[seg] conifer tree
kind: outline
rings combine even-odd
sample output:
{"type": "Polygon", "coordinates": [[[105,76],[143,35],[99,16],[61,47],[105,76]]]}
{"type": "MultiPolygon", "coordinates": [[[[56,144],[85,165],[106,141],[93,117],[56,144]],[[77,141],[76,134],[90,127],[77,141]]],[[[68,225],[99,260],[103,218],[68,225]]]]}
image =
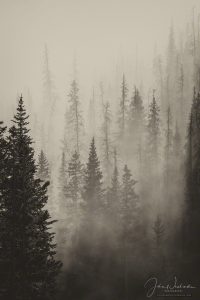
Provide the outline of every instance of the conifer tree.
{"type": "Polygon", "coordinates": [[[165,270],[165,259],[163,251],[163,242],[165,230],[164,226],[161,219],[160,215],[158,214],[154,223],[153,230],[154,238],[153,236],[154,246],[154,255],[155,261],[154,259],[155,268],[158,272],[162,272],[162,274],[165,270]]]}
{"type": "Polygon", "coordinates": [[[144,119],[144,111],[143,102],[138,89],[135,87],[134,93],[131,99],[130,105],[129,106],[128,125],[129,135],[130,141],[129,139],[129,144],[131,144],[131,150],[130,152],[132,156],[133,152],[137,157],[137,158],[141,159],[141,151],[143,143],[144,137],[143,135],[144,131],[145,120],[144,119]]]}
{"type": "Polygon", "coordinates": [[[93,214],[95,214],[98,210],[102,208],[103,204],[103,198],[102,177],[102,173],[100,169],[100,164],[99,160],[97,156],[95,142],[94,138],[93,137],[90,147],[89,157],[88,160],[85,173],[85,182],[84,186],[83,197],[86,203],[86,209],[92,213],[93,214]]]}
{"type": "Polygon", "coordinates": [[[144,111],[143,102],[138,89],[135,86],[133,97],[132,95],[131,101],[129,107],[129,130],[131,131],[135,131],[135,135],[137,139],[141,134],[141,132],[144,126],[144,111]]]}
{"type": "Polygon", "coordinates": [[[200,181],[200,157],[199,153],[200,147],[200,130],[199,132],[200,124],[200,93],[196,94],[195,89],[194,91],[193,100],[191,112],[188,129],[186,160],[186,191],[185,216],[183,227],[184,225],[184,233],[187,235],[184,237],[185,243],[185,248],[189,251],[189,255],[194,255],[193,257],[199,252],[200,246],[199,239],[197,238],[198,234],[198,230],[200,223],[198,215],[200,212],[200,205],[198,200],[200,195],[200,189],[199,185],[200,181]]]}
{"type": "Polygon", "coordinates": [[[108,101],[104,106],[103,124],[101,129],[102,133],[102,137],[101,141],[103,155],[102,156],[103,167],[105,172],[106,177],[106,181],[107,185],[109,185],[111,177],[111,168],[112,164],[111,159],[112,150],[111,131],[111,118],[110,105],[108,101]]]}
{"type": "Polygon", "coordinates": [[[167,123],[165,135],[166,137],[164,153],[165,163],[165,180],[167,191],[169,182],[170,174],[172,170],[172,158],[173,142],[173,138],[172,123],[172,119],[170,107],[169,105],[167,112],[167,123]]]}
{"type": "Polygon", "coordinates": [[[80,207],[80,206],[82,202],[82,198],[83,178],[83,166],[80,161],[80,156],[77,151],[75,151],[69,163],[68,168],[68,172],[69,178],[67,188],[68,197],[70,198],[72,204],[73,210],[73,226],[74,224],[76,235],[78,229],[81,217],[80,212],[81,214],[80,207]]]}
{"type": "Polygon", "coordinates": [[[54,125],[56,120],[56,113],[57,107],[56,109],[57,98],[54,80],[53,81],[53,76],[50,69],[49,56],[47,47],[45,44],[44,54],[44,58],[43,79],[43,96],[44,102],[43,100],[42,114],[43,128],[44,132],[41,131],[41,134],[43,134],[42,139],[43,143],[47,142],[47,145],[43,145],[44,148],[51,160],[54,159],[54,151],[55,153],[57,143],[55,143],[56,134],[54,125]],[[45,140],[46,136],[48,138],[45,142],[45,140]]]}
{"type": "Polygon", "coordinates": [[[149,159],[150,162],[154,165],[158,159],[159,157],[159,146],[160,128],[159,109],[159,108],[154,95],[153,94],[153,99],[150,105],[149,110],[148,120],[147,131],[147,155],[149,159]]]}
{"type": "MultiPolygon", "coordinates": [[[[0,245],[1,245],[4,237],[5,227],[6,229],[6,223],[4,217],[4,210],[5,204],[4,202],[5,200],[3,196],[3,192],[2,192],[5,187],[6,170],[7,164],[7,143],[5,135],[6,131],[6,127],[3,126],[3,122],[0,122],[0,245]]],[[[0,279],[2,284],[3,284],[3,280],[5,273],[4,275],[5,270],[4,270],[6,266],[5,267],[4,255],[2,247],[0,246],[0,279]]],[[[2,292],[1,290],[2,286],[0,283],[0,297],[2,297],[2,292]]]]}
{"type": "Polygon", "coordinates": [[[63,150],[62,154],[60,166],[59,171],[58,184],[59,182],[58,190],[59,188],[59,205],[61,214],[65,213],[66,204],[67,198],[67,192],[68,194],[67,187],[68,182],[67,169],[67,165],[65,156],[65,152],[63,150]]]}
{"type": "Polygon", "coordinates": [[[126,81],[124,73],[123,76],[121,88],[121,97],[120,102],[119,119],[119,134],[120,138],[124,138],[125,137],[125,133],[127,124],[127,104],[128,98],[127,100],[128,92],[127,84],[126,81]]]}
{"type": "Polygon", "coordinates": [[[5,225],[1,239],[1,258],[5,261],[5,266],[1,280],[1,287],[2,299],[17,300],[17,299],[28,300],[36,299],[43,300],[54,299],[56,284],[56,276],[59,272],[61,263],[55,260],[56,246],[53,242],[54,237],[54,233],[49,231],[54,221],[50,220],[50,216],[48,211],[44,207],[48,199],[47,194],[47,190],[48,182],[41,184],[41,180],[35,178],[36,170],[36,165],[34,159],[34,151],[32,147],[32,141],[29,134],[28,125],[28,117],[21,96],[13,121],[14,125],[9,129],[8,144],[7,165],[6,172],[7,176],[4,180],[4,188],[2,189],[3,207],[1,215],[5,225]]]}
{"type": "Polygon", "coordinates": [[[39,178],[43,181],[48,181],[50,179],[49,168],[49,164],[47,159],[42,149],[41,151],[38,158],[38,163],[37,174],[38,178],[39,178]]]}
{"type": "Polygon", "coordinates": [[[111,185],[109,189],[109,201],[108,206],[109,206],[112,213],[116,214],[117,209],[119,213],[120,196],[121,188],[120,190],[119,174],[117,164],[117,155],[116,150],[115,148],[114,155],[114,168],[111,183],[111,185]]]}
{"type": "Polygon", "coordinates": [[[132,175],[126,164],[125,164],[122,180],[121,197],[121,208],[120,212],[121,218],[121,251],[123,259],[123,271],[124,293],[124,298],[127,298],[129,282],[129,273],[130,259],[133,254],[133,244],[136,251],[136,246],[138,226],[138,211],[139,207],[138,198],[137,194],[135,192],[135,188],[136,180],[132,179],[132,175]]]}
{"type": "Polygon", "coordinates": [[[82,147],[83,125],[83,119],[81,111],[79,96],[79,91],[78,84],[76,80],[72,80],[71,87],[69,95],[68,94],[69,100],[69,108],[66,115],[65,139],[71,155],[75,148],[78,154],[79,152],[80,154],[81,145],[82,147]]]}

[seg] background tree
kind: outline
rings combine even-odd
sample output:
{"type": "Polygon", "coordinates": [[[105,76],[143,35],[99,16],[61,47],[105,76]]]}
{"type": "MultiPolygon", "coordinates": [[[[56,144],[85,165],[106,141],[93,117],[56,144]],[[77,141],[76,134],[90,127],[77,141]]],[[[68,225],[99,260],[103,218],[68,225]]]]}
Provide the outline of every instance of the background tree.
{"type": "Polygon", "coordinates": [[[49,164],[47,159],[42,149],[41,151],[38,158],[38,164],[37,173],[38,179],[39,177],[42,181],[46,181],[50,180],[49,164]]]}
{"type": "Polygon", "coordinates": [[[159,149],[160,139],[159,141],[160,135],[160,125],[159,112],[159,108],[156,101],[155,97],[153,94],[153,98],[151,103],[149,107],[148,123],[147,128],[147,145],[148,159],[151,165],[151,167],[155,166],[159,158],[159,149]]]}
{"type": "Polygon", "coordinates": [[[135,191],[135,187],[136,181],[132,177],[131,172],[125,164],[122,180],[121,195],[121,207],[120,211],[121,225],[121,239],[120,237],[121,245],[121,253],[122,257],[123,275],[124,297],[126,300],[130,291],[130,283],[129,278],[130,266],[132,259],[131,259],[133,255],[133,251],[136,251],[137,236],[136,234],[138,230],[138,212],[139,206],[137,193],[136,195],[135,191]]]}
{"type": "Polygon", "coordinates": [[[119,119],[119,137],[123,139],[125,137],[125,133],[127,124],[127,104],[128,98],[127,100],[128,93],[128,89],[124,73],[123,76],[121,88],[121,97],[120,102],[119,119]]]}
{"type": "Polygon", "coordinates": [[[101,142],[102,150],[102,163],[105,174],[106,184],[109,185],[111,178],[111,170],[112,164],[111,160],[112,150],[111,131],[111,117],[110,106],[109,102],[105,102],[107,103],[104,106],[103,118],[103,122],[101,130],[102,134],[101,142]]]}
{"type": "Polygon", "coordinates": [[[69,148],[70,154],[74,151],[74,148],[79,154],[82,145],[83,139],[82,140],[83,134],[83,119],[80,106],[79,94],[78,96],[79,90],[78,85],[76,80],[73,80],[71,84],[71,89],[69,95],[68,94],[69,100],[69,108],[66,115],[65,138],[67,145],[68,143],[67,148],[69,148]]]}

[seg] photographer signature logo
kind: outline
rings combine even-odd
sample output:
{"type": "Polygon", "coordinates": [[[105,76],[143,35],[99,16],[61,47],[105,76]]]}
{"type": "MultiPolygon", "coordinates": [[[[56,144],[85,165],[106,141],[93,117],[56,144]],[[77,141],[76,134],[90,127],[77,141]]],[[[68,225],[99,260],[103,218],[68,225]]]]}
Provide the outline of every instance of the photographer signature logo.
{"type": "Polygon", "coordinates": [[[197,288],[190,283],[184,284],[178,281],[177,277],[175,276],[172,282],[165,284],[160,283],[156,277],[152,277],[147,280],[144,286],[145,289],[147,290],[146,297],[150,298],[153,296],[167,296],[167,297],[171,296],[175,297],[173,296],[191,297],[191,291],[192,289],[196,289],[197,288]]]}

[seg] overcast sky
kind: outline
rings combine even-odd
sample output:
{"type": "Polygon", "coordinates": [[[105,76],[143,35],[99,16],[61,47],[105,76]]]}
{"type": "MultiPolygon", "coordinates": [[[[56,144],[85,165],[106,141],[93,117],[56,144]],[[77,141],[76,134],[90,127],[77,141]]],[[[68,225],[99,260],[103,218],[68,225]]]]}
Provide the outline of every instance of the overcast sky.
{"type": "Polygon", "coordinates": [[[4,112],[7,105],[16,99],[17,94],[29,88],[35,102],[41,101],[42,93],[42,77],[44,45],[48,46],[51,70],[54,75],[57,91],[62,99],[67,93],[69,81],[71,80],[73,72],[73,58],[76,54],[78,65],[79,80],[82,87],[86,90],[92,86],[95,80],[112,80],[109,76],[116,67],[117,62],[128,64],[134,71],[136,58],[150,76],[154,48],[156,44],[157,51],[163,53],[166,46],[171,20],[178,31],[184,29],[187,22],[191,20],[193,6],[197,16],[200,5],[200,0],[0,0],[0,35],[1,39],[0,56],[0,99],[2,108],[0,118],[4,112]]]}

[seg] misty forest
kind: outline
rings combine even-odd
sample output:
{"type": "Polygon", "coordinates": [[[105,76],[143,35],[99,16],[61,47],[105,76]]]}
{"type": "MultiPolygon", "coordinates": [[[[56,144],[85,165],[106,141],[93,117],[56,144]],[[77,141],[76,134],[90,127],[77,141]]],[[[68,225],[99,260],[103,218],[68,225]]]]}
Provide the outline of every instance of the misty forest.
{"type": "Polygon", "coordinates": [[[42,55],[43,63],[42,101],[36,111],[31,91],[20,93],[17,97],[10,121],[2,119],[0,124],[0,297],[4,300],[121,300],[146,299],[145,281],[152,276],[168,281],[175,276],[184,282],[185,280],[197,285],[200,265],[200,119],[200,18],[194,17],[182,31],[181,39],[172,22],[166,37],[167,50],[160,54],[155,49],[151,71],[152,85],[144,88],[143,81],[135,83],[129,72],[119,65],[115,67],[113,78],[89,85],[90,93],[87,103],[82,100],[81,83],[78,60],[72,58],[73,77],[70,84],[66,85],[64,103],[61,108],[51,64],[51,48],[46,44],[42,55]]]}

